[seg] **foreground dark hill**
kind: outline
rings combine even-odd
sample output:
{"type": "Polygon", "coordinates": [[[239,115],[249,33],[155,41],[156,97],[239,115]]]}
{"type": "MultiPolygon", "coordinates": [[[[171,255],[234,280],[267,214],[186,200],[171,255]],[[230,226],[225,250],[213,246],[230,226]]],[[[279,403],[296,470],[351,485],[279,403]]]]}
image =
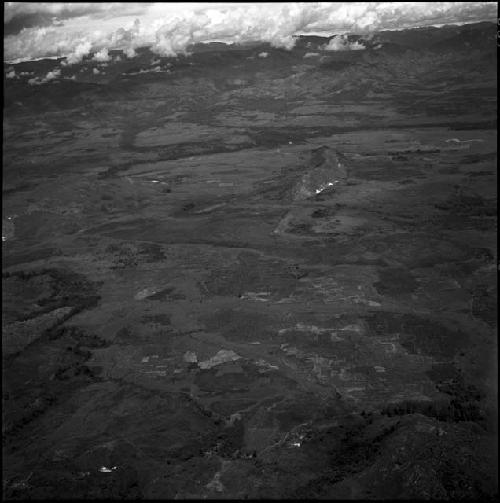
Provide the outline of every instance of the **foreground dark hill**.
{"type": "Polygon", "coordinates": [[[98,498],[268,498],[493,500],[497,495],[497,314],[496,73],[495,24],[380,33],[371,39],[350,37],[367,45],[365,50],[332,52],[320,49],[329,39],[302,38],[291,52],[265,45],[194,47],[191,57],[161,58],[144,48],[135,58],[101,64],[88,60],[72,67],[50,60],[5,66],[2,236],[3,382],[3,496],[13,499],[98,498]],[[44,84],[40,81],[59,68],[60,75],[44,84]]]}

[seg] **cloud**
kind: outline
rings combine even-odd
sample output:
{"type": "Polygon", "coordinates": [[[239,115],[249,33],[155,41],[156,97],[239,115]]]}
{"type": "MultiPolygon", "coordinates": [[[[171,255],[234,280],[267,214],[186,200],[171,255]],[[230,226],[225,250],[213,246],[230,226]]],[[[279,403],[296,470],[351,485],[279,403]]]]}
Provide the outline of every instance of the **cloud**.
{"type": "Polygon", "coordinates": [[[267,58],[269,54],[268,52],[262,52],[258,54],[258,57],[261,58],[267,58]]]}
{"type": "Polygon", "coordinates": [[[91,49],[92,45],[89,41],[85,41],[78,44],[71,54],[65,59],[68,64],[74,64],[80,62],[84,56],[88,55],[91,49]]]}
{"type": "Polygon", "coordinates": [[[61,69],[56,69],[48,72],[44,78],[36,77],[28,80],[28,84],[31,85],[39,85],[47,83],[51,81],[54,81],[54,83],[58,83],[57,80],[61,75],[61,69]]]}
{"type": "Polygon", "coordinates": [[[103,48],[103,49],[95,53],[93,57],[93,60],[99,62],[105,62],[110,61],[110,57],[108,53],[108,49],[107,48],[103,48]]]}
{"type": "Polygon", "coordinates": [[[349,42],[346,36],[337,36],[331,39],[328,44],[322,47],[323,50],[332,51],[360,50],[367,49],[364,45],[356,41],[354,42],[349,42]]]}
{"type": "Polygon", "coordinates": [[[434,2],[270,3],[264,4],[232,3],[144,3],[26,3],[6,2],[5,7],[4,28],[9,27],[4,40],[4,59],[11,62],[47,57],[66,57],[69,64],[78,62],[91,51],[99,53],[105,49],[122,49],[132,58],[139,46],[151,45],[153,51],[162,56],[174,56],[187,53],[190,44],[213,41],[240,43],[263,41],[277,47],[291,49],[295,42],[294,35],[311,33],[338,34],[354,33],[367,34],[375,30],[389,30],[449,23],[459,23],[497,19],[497,4],[493,2],[434,2]]]}
{"type": "Polygon", "coordinates": [[[8,22],[4,22],[4,35],[14,35],[20,32],[25,28],[34,27],[49,26],[53,24],[54,20],[53,16],[47,15],[48,14],[36,13],[31,14],[27,13],[20,16],[18,16],[8,22]]]}
{"type": "Polygon", "coordinates": [[[98,68],[93,68],[93,74],[96,75],[100,74],[100,72],[98,68]]]}
{"type": "Polygon", "coordinates": [[[5,76],[8,79],[18,79],[21,77],[29,76],[33,75],[33,72],[28,72],[24,71],[17,73],[13,67],[9,67],[5,76]]]}
{"type": "MultiPolygon", "coordinates": [[[[135,49],[132,47],[128,47],[130,48],[126,48],[124,52],[128,59],[129,58],[134,58],[136,54],[135,49]]],[[[117,57],[117,61],[119,60],[117,57]]],[[[121,61],[121,58],[120,59],[121,61]]]]}
{"type": "Polygon", "coordinates": [[[57,70],[50,71],[46,74],[45,79],[45,81],[48,81],[53,80],[61,76],[61,70],[59,69],[55,69],[57,70]]]}
{"type": "Polygon", "coordinates": [[[302,57],[307,58],[315,57],[319,56],[319,53],[312,52],[308,52],[302,57]]]}
{"type": "Polygon", "coordinates": [[[144,12],[145,7],[153,5],[150,3],[133,3],[113,2],[101,3],[97,2],[93,3],[57,2],[5,2],[4,11],[4,25],[8,30],[14,23],[20,32],[25,27],[40,26],[35,24],[38,19],[42,24],[49,20],[54,20],[55,24],[59,24],[61,20],[85,16],[115,17],[118,10],[121,15],[132,15],[144,12]]]}

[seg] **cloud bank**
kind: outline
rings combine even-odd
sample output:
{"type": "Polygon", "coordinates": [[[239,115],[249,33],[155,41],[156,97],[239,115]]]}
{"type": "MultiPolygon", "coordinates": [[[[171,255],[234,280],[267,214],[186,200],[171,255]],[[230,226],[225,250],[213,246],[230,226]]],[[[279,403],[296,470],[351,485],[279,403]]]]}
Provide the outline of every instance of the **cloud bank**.
{"type": "Polygon", "coordinates": [[[249,4],[233,3],[34,3],[6,2],[4,17],[4,61],[16,62],[47,57],[66,57],[69,64],[77,63],[90,53],[98,54],[93,56],[105,62],[109,49],[123,49],[128,57],[134,57],[136,48],[147,45],[160,56],[174,56],[185,53],[190,45],[199,42],[220,41],[228,43],[267,42],[276,47],[291,49],[296,41],[293,35],[315,33],[331,35],[353,33],[364,34],[378,30],[390,30],[432,25],[473,22],[484,20],[496,21],[497,4],[493,2],[364,2],[342,3],[273,3],[249,4]]]}

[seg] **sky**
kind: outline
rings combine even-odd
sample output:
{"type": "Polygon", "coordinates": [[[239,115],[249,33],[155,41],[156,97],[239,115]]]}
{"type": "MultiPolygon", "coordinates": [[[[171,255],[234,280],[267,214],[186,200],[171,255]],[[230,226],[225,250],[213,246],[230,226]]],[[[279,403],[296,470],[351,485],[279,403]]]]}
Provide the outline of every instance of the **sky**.
{"type": "Polygon", "coordinates": [[[190,44],[199,42],[222,41],[227,43],[268,42],[275,47],[292,48],[297,34],[320,34],[327,35],[351,33],[364,34],[378,30],[391,30],[436,25],[482,21],[497,21],[497,2],[349,2],[219,3],[213,2],[169,3],[80,3],[4,2],[4,61],[10,63],[50,57],[66,57],[69,64],[79,63],[86,54],[98,52],[102,61],[109,59],[108,50],[121,48],[132,58],[137,48],[148,45],[159,56],[174,56],[185,53],[190,44]]]}

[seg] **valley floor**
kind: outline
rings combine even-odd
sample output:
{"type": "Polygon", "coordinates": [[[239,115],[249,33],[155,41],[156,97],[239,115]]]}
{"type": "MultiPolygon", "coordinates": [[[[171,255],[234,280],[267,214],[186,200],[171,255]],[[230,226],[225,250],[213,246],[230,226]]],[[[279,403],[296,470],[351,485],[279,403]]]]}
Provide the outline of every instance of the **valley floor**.
{"type": "Polygon", "coordinates": [[[354,69],[341,74],[362,86],[349,89],[334,77],[311,78],[315,62],[295,69],[298,78],[262,72],[260,79],[205,83],[196,77],[138,85],[119,102],[94,93],[78,106],[4,115],[3,260],[3,318],[4,498],[388,498],[489,499],[497,495],[496,184],[496,101],[489,91],[497,84],[480,72],[470,76],[446,87],[402,72],[391,89],[368,88],[354,69]]]}

